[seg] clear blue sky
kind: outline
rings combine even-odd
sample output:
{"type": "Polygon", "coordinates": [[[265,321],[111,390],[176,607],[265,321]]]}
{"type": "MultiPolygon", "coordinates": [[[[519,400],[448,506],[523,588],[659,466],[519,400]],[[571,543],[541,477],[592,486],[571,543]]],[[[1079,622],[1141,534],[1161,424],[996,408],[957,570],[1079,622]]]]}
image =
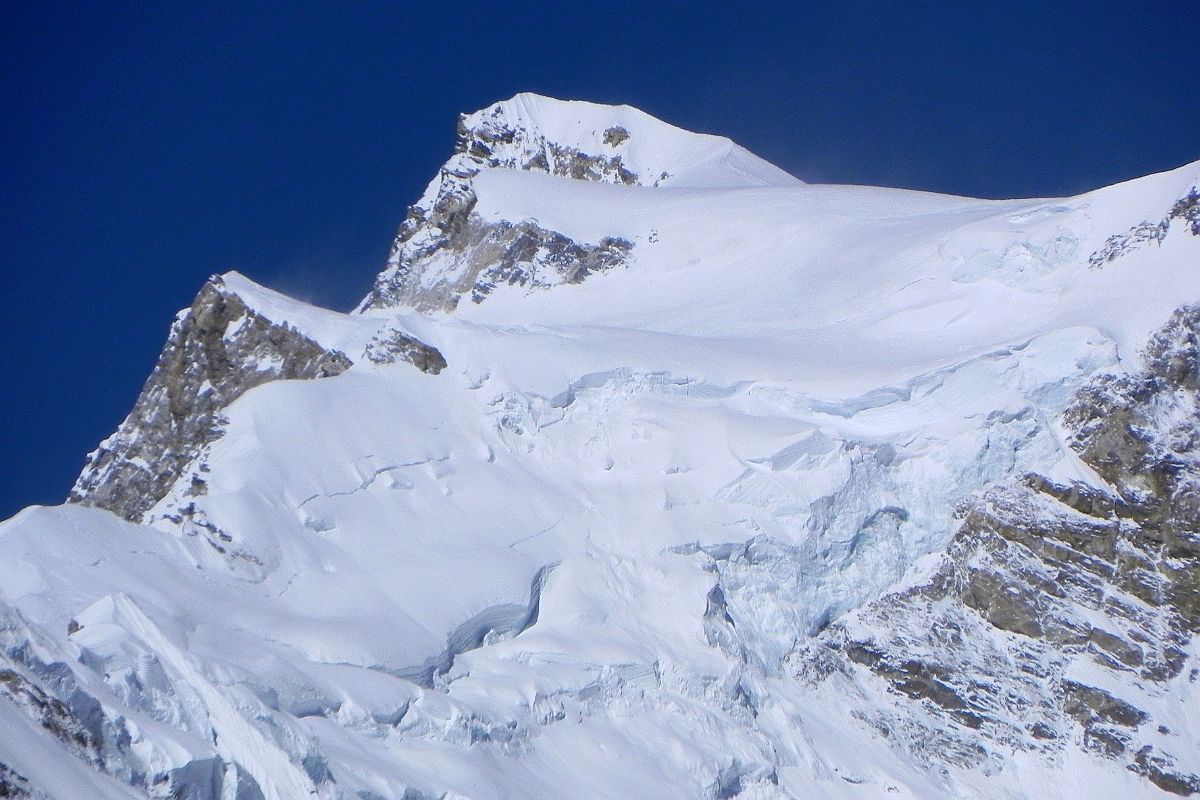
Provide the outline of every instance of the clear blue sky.
{"type": "Polygon", "coordinates": [[[1194,2],[1134,3],[636,3],[613,0],[599,3],[211,3],[11,3],[0,36],[0,83],[3,87],[0,271],[5,281],[0,319],[0,519],[31,503],[60,503],[88,452],[124,418],[153,364],[175,311],[187,304],[208,274],[235,268],[266,284],[328,306],[347,309],[366,292],[404,212],[452,149],[456,116],[526,89],[560,97],[631,103],[683,127],[724,134],[806,180],[890,185],[990,197],[1065,195],[1200,159],[1200,95],[1195,72],[1200,15],[1194,2]]]}

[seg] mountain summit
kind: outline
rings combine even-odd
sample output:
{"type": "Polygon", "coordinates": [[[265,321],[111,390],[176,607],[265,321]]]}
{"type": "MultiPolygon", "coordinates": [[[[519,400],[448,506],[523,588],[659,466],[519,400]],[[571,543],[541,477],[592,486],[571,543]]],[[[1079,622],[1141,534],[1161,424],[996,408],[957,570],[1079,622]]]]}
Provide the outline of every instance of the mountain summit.
{"type": "Polygon", "coordinates": [[[521,95],[461,118],[456,150],[403,220],[387,265],[356,312],[343,314],[297,302],[233,272],[211,278],[173,323],[161,356],[126,421],[90,455],[66,505],[29,508],[0,525],[0,797],[217,800],[564,797],[744,798],[1147,798],[1200,793],[1200,582],[1200,163],[1066,199],[989,201],[883,188],[806,185],[722,138],[682,131],[634,109],[521,95]]]}
{"type": "Polygon", "coordinates": [[[358,309],[363,312],[405,304],[423,310],[452,310],[464,295],[479,303],[499,282],[540,286],[576,282],[588,274],[622,264],[632,246],[626,239],[608,236],[581,243],[530,218],[493,220],[478,209],[480,186],[493,171],[519,171],[622,186],[716,188],[794,186],[801,182],[726,139],[684,131],[631,107],[558,100],[526,93],[460,118],[456,151],[409,212],[394,242],[388,265],[358,309]]]}
{"type": "Polygon", "coordinates": [[[575,179],[629,185],[683,188],[722,188],[797,185],[800,181],[723,137],[693,133],[671,125],[630,106],[610,106],[581,101],[563,101],[534,94],[524,93],[460,118],[457,154],[466,158],[452,160],[445,169],[452,170],[469,161],[480,167],[519,169],[575,179]]]}

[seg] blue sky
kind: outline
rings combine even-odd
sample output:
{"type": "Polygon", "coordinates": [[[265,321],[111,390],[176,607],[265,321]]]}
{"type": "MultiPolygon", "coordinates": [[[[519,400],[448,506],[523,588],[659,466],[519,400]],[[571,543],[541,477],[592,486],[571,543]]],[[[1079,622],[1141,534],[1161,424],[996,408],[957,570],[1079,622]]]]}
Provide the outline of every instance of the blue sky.
{"type": "Polygon", "coordinates": [[[30,503],[60,503],[89,451],[125,416],[152,366],[176,309],[187,305],[208,274],[235,268],[270,286],[334,308],[349,308],[366,292],[404,212],[452,149],[456,116],[526,89],[560,97],[631,103],[683,127],[724,134],[806,180],[888,185],[990,197],[1066,195],[1200,159],[1200,94],[1195,77],[1197,17],[1194,3],[822,3],[818,4],[634,3],[470,3],[314,3],[112,4],[17,3],[9,6],[1,35],[0,266],[4,280],[0,367],[0,519],[30,503]]]}

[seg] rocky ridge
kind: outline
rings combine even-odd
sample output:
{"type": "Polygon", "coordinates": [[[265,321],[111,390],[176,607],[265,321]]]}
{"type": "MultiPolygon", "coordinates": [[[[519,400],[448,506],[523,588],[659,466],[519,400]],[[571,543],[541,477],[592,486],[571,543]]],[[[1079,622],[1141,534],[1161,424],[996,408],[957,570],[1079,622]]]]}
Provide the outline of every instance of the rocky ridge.
{"type": "MultiPolygon", "coordinates": [[[[345,353],[322,344],[286,320],[275,320],[247,299],[221,275],[210,277],[189,308],[179,313],[153,371],[130,413],[117,430],[92,453],[70,493],[68,501],[103,508],[131,521],[143,521],[146,512],[186,478],[185,497],[204,494],[207,466],[202,458],[208,447],[222,435],[225,421],[221,411],[249,390],[272,381],[316,379],[341,375],[355,362],[345,353]]],[[[369,341],[358,358],[374,364],[410,363],[424,373],[437,375],[447,364],[439,350],[392,326],[386,326],[369,341]]]]}
{"type": "Polygon", "coordinates": [[[363,357],[368,361],[375,364],[393,364],[399,362],[409,362],[422,372],[435,375],[447,366],[445,358],[437,349],[397,329],[390,328],[379,333],[369,342],[364,350],[363,357]]]}
{"type": "MultiPolygon", "coordinates": [[[[70,492],[69,501],[107,509],[130,521],[138,521],[164,495],[222,432],[221,410],[253,387],[275,380],[323,378],[342,373],[353,364],[344,353],[328,350],[284,321],[278,324],[252,308],[218,276],[213,276],[198,294],[191,306],[176,319],[155,367],[131,411],[115,433],[90,454],[86,466],[70,492]]],[[[203,465],[198,463],[191,491],[204,492],[203,465]]]]}

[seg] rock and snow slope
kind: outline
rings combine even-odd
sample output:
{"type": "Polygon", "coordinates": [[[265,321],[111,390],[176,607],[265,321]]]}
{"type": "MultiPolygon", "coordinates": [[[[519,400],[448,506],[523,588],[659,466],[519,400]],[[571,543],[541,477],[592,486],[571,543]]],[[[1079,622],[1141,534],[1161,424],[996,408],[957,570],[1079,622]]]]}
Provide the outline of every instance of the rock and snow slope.
{"type": "Polygon", "coordinates": [[[887,189],[805,185],[723,139],[680,131],[638,111],[522,95],[463,118],[456,152],[403,222],[389,264],[354,315],[298,304],[232,273],[213,280],[179,319],[133,413],[91,458],[65,507],[28,509],[0,526],[0,787],[16,795],[221,798],[794,797],[1121,797],[1200,792],[1197,615],[1197,325],[1200,278],[1196,165],[1062,200],[985,201],[887,189]]]}

